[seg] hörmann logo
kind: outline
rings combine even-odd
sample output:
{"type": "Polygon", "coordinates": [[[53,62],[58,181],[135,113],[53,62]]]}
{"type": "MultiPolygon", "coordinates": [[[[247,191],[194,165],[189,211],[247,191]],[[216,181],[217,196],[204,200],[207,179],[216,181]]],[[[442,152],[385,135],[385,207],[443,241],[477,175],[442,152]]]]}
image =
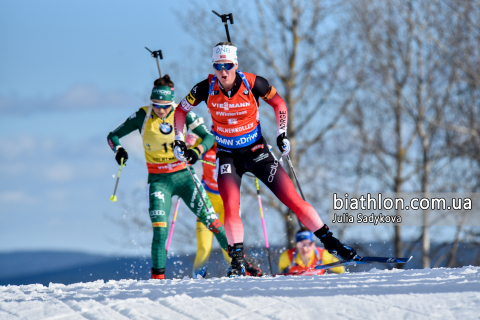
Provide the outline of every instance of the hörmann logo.
{"type": "Polygon", "coordinates": [[[224,110],[228,110],[232,108],[238,108],[251,106],[249,102],[243,103],[230,104],[227,102],[223,102],[225,103],[212,103],[212,107],[219,108],[223,108],[224,110]]]}

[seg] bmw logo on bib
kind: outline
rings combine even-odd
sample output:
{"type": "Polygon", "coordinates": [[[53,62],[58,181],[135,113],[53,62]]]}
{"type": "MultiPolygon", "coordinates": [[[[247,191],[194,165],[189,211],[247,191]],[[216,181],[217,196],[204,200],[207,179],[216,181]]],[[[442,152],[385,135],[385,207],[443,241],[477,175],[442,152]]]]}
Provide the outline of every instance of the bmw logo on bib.
{"type": "Polygon", "coordinates": [[[160,132],[166,135],[170,134],[172,132],[173,128],[173,126],[169,123],[165,122],[161,124],[159,128],[160,132]]]}

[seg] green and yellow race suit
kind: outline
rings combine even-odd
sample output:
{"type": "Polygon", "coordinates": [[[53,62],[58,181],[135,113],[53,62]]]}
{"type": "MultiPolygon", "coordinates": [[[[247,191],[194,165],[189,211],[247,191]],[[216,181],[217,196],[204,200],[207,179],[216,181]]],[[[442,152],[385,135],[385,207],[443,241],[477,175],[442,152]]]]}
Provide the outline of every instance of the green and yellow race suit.
{"type": "MultiPolygon", "coordinates": [[[[165,245],[168,235],[168,220],[171,204],[171,198],[175,195],[179,196],[204,225],[214,233],[222,248],[227,250],[227,242],[223,225],[213,212],[211,203],[193,168],[191,169],[202,195],[206,202],[208,211],[204,207],[201,199],[184,164],[175,158],[173,152],[174,138],[175,134],[173,129],[174,107],[164,120],[152,112],[144,127],[143,142],[149,175],[148,176],[149,213],[153,228],[152,253],[153,269],[165,269],[166,255],[165,245]]],[[[141,133],[148,107],[142,107],[108,135],[107,139],[112,150],[116,151],[120,145],[120,138],[136,130],[141,133]]],[[[187,116],[186,126],[202,139],[201,145],[205,151],[210,149],[214,142],[214,137],[205,126],[202,118],[198,117],[191,111],[187,116]]]]}

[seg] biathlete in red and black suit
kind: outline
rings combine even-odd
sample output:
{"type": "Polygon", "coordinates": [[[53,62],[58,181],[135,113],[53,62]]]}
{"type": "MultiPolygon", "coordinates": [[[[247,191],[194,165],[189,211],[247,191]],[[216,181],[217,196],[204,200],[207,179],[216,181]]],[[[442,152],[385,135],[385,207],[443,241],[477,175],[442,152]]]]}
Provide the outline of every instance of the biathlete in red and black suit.
{"type": "Polygon", "coordinates": [[[296,214],[300,221],[320,239],[327,250],[347,260],[352,259],[356,254],[355,250],[342,244],[339,240],[333,237],[327,225],[323,223],[315,209],[298,195],[290,178],[269,149],[261,131],[258,106],[259,96],[274,109],[277,125],[277,144],[284,157],[290,150],[290,143],[286,135],[288,119],[286,103],[264,77],[238,71],[237,49],[232,43],[222,42],[213,47],[213,59],[214,75],[210,74],[208,78],[194,86],[188,95],[180,103],[175,112],[175,144],[174,153],[178,160],[183,160],[186,150],[182,129],[188,112],[203,101],[207,104],[213,123],[213,130],[217,144],[217,178],[220,194],[225,207],[225,229],[232,261],[228,276],[245,275],[245,264],[243,250],[244,229],[239,215],[241,178],[245,172],[251,172],[257,177],[288,207],[296,214]]]}

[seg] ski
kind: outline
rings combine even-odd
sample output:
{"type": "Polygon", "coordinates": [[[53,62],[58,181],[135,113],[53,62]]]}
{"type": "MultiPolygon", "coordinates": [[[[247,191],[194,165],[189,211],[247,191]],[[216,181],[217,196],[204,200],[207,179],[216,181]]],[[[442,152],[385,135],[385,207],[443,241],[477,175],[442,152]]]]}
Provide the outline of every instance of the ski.
{"type": "Polygon", "coordinates": [[[315,269],[317,270],[328,269],[341,266],[347,266],[360,264],[381,263],[407,263],[411,260],[413,256],[408,257],[410,258],[385,257],[359,257],[352,260],[344,261],[340,261],[328,264],[316,266],[315,269]]]}
{"type": "Polygon", "coordinates": [[[321,270],[309,269],[304,271],[298,272],[287,273],[271,274],[266,276],[269,276],[275,277],[280,276],[308,276],[317,275],[321,275],[321,270]]]}

